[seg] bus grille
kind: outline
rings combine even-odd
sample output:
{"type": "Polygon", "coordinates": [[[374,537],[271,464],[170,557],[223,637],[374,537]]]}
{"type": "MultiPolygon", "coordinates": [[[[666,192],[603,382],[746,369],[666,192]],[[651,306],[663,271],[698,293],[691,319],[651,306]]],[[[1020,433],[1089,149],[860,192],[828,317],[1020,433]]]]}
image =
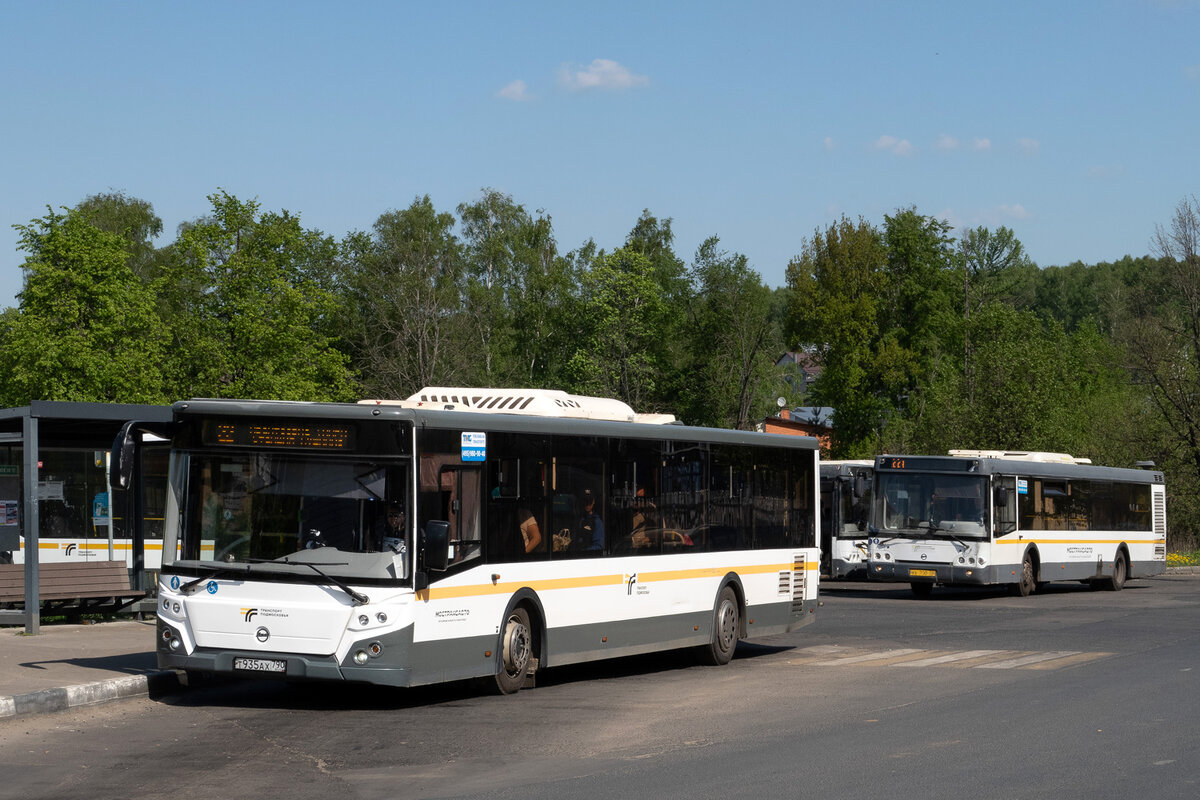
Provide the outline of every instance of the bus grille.
{"type": "Polygon", "coordinates": [[[1156,493],[1153,494],[1153,519],[1154,531],[1156,535],[1165,539],[1166,535],[1165,510],[1165,493],[1156,493]]]}
{"type": "MultiPolygon", "coordinates": [[[[793,614],[799,614],[803,612],[806,590],[807,573],[805,569],[805,558],[803,554],[798,554],[794,559],[791,575],[792,587],[792,601],[791,610],[793,614]]],[[[781,573],[781,586],[783,581],[782,576],[788,573],[781,573]]]]}

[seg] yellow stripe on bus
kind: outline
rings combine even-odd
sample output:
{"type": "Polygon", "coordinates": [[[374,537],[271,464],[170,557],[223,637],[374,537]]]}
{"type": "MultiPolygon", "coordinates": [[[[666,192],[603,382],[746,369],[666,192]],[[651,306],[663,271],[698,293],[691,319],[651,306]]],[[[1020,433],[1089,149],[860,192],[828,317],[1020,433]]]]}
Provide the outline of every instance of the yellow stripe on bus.
{"type": "Polygon", "coordinates": [[[996,539],[995,544],[1066,544],[1070,545],[1091,544],[1099,544],[1116,545],[1124,543],[1149,544],[1165,544],[1166,540],[1165,538],[1149,539],[1126,538],[1120,539],[1054,539],[1036,538],[1014,539],[996,539]]]}
{"type": "MultiPolygon", "coordinates": [[[[587,588],[602,586],[623,585],[630,576],[621,574],[511,582],[502,582],[430,588],[417,593],[418,599],[424,601],[497,594],[508,594],[525,587],[538,591],[587,588]]],[[[732,571],[741,574],[758,574],[792,571],[794,564],[754,565],[735,569],[720,567],[636,573],[639,583],[644,583],[719,577],[732,571]]],[[[818,567],[817,562],[804,562],[804,571],[815,571],[818,567]]]]}

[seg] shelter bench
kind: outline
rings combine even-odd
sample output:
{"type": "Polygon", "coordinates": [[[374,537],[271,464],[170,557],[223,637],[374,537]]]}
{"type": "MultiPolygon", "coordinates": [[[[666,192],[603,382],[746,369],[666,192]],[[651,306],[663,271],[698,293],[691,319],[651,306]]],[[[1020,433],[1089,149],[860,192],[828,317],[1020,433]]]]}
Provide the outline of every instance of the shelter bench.
{"type": "MultiPolygon", "coordinates": [[[[40,563],[38,571],[38,598],[42,615],[64,615],[76,621],[83,613],[110,613],[119,611],[144,598],[147,592],[131,589],[128,569],[125,561],[91,561],[40,563]]],[[[24,624],[27,610],[7,608],[10,604],[25,604],[25,564],[0,564],[0,624],[24,624]]]]}

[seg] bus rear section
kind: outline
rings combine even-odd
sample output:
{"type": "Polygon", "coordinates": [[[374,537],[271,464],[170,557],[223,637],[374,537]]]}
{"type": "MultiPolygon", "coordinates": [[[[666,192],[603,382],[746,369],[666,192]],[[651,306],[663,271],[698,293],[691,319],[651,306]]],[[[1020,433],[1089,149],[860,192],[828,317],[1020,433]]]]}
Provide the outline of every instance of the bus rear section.
{"type": "Polygon", "coordinates": [[[1007,585],[1015,594],[1026,596],[1047,581],[1070,580],[1119,590],[1128,579],[1159,574],[1165,570],[1166,528],[1165,487],[1161,471],[1093,466],[1085,460],[1055,453],[957,450],[946,457],[887,455],[876,458],[876,489],[871,513],[868,578],[879,581],[908,582],[917,596],[927,596],[936,585],[1007,585]]]}
{"type": "Polygon", "coordinates": [[[449,403],[329,404],[190,401],[177,404],[164,544],[181,556],[164,564],[159,583],[159,662],[162,667],[244,676],[344,680],[403,686],[493,675],[501,692],[517,691],[541,668],[667,649],[694,648],[707,663],[726,663],[740,639],[788,632],[813,621],[818,595],[816,444],[798,437],[707,430],[652,422],[481,411],[449,403]]]}

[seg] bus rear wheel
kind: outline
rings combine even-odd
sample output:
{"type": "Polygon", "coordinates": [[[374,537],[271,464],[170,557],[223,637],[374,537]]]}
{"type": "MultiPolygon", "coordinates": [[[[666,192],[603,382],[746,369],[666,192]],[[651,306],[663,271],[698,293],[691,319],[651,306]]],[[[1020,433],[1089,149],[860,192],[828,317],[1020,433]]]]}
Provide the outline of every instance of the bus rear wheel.
{"type": "Polygon", "coordinates": [[[724,586],[719,594],[714,617],[710,643],[699,648],[698,652],[702,661],[710,666],[723,666],[731,660],[738,641],[740,625],[740,614],[737,598],[732,588],[724,586]]]}
{"type": "Polygon", "coordinates": [[[1107,588],[1112,591],[1119,591],[1123,589],[1128,575],[1128,565],[1124,551],[1118,551],[1114,560],[1113,571],[1107,582],[1107,588]]]}
{"type": "Polygon", "coordinates": [[[532,654],[532,635],[528,613],[524,607],[516,607],[510,611],[503,625],[501,644],[501,664],[496,676],[497,689],[503,694],[511,694],[516,692],[525,684],[532,654]]]}

